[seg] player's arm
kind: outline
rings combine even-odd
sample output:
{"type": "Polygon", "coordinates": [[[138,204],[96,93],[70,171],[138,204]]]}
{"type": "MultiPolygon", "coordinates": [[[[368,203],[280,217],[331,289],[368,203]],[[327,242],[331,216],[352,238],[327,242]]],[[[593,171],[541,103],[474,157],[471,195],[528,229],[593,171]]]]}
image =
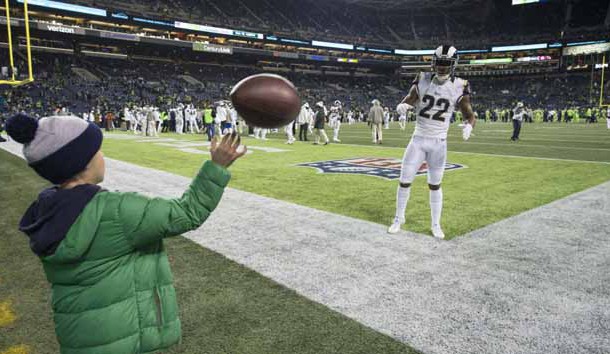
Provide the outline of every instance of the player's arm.
{"type": "Polygon", "coordinates": [[[413,79],[412,85],[407,96],[402,99],[401,104],[406,104],[410,106],[411,107],[407,107],[410,109],[415,106],[419,99],[419,84],[420,78],[424,76],[426,74],[422,73],[418,73],[414,80],[413,79]]]}
{"type": "Polygon", "coordinates": [[[465,81],[463,91],[457,102],[460,110],[463,116],[465,123],[461,125],[463,130],[463,140],[467,141],[470,137],[472,131],[476,123],[476,118],[471,104],[470,97],[470,89],[469,85],[467,81],[465,81]]]}
{"type": "Polygon", "coordinates": [[[459,107],[461,112],[462,112],[464,119],[464,121],[466,121],[473,127],[474,127],[476,123],[476,119],[472,108],[470,99],[470,95],[466,95],[461,98],[461,99],[459,103],[459,107]]]}
{"type": "Polygon", "coordinates": [[[415,83],[411,88],[408,95],[404,97],[402,101],[401,100],[401,104],[405,103],[412,107],[415,105],[419,98],[417,85],[415,83]]]}

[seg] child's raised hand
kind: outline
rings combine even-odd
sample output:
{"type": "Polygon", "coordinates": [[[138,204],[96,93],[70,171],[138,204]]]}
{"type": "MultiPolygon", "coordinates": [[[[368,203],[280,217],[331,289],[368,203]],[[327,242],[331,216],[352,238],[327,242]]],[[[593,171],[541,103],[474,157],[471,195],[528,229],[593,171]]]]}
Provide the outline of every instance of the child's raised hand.
{"type": "Polygon", "coordinates": [[[233,162],[247,153],[247,146],[243,147],[242,151],[238,151],[241,141],[240,136],[235,132],[225,135],[218,143],[218,137],[215,137],[212,141],[210,151],[213,162],[227,169],[233,162]]]}

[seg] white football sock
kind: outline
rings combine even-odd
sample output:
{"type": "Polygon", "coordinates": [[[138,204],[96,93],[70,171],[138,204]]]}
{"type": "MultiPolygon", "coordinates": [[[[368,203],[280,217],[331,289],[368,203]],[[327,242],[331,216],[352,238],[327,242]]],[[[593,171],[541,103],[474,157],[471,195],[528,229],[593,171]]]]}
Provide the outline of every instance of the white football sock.
{"type": "Polygon", "coordinates": [[[430,190],[430,201],[431,217],[431,221],[432,227],[440,227],[440,222],[442,211],[443,199],[442,188],[438,190],[430,190]]]}
{"type": "Polygon", "coordinates": [[[402,222],[404,222],[406,209],[408,201],[410,197],[410,193],[411,187],[404,188],[399,185],[397,190],[396,205],[396,213],[395,217],[402,222]]]}

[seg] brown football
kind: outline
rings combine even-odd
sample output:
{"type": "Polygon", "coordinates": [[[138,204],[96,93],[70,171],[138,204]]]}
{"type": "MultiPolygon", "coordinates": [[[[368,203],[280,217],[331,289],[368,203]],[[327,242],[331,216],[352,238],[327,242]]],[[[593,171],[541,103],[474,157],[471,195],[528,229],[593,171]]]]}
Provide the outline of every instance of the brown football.
{"type": "Polygon", "coordinates": [[[231,101],[240,116],[250,125],[262,128],[278,128],[286,125],[296,119],[300,111],[301,106],[300,99],[294,85],[288,80],[278,75],[265,73],[250,76],[242,80],[234,86],[230,94],[231,101]]]}

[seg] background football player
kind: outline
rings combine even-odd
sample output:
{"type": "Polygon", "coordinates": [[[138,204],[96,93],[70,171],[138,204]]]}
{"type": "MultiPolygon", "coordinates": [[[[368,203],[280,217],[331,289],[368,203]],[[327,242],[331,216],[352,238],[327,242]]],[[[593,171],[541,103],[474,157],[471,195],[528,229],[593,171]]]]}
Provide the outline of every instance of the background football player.
{"type": "Polygon", "coordinates": [[[389,109],[388,107],[384,107],[383,119],[384,125],[384,129],[390,129],[390,118],[391,118],[389,109]]]}
{"type": "Polygon", "coordinates": [[[176,109],[176,131],[179,135],[184,133],[184,106],[181,102],[176,109]]]}
{"type": "Polygon", "coordinates": [[[397,108],[397,112],[399,115],[398,121],[400,126],[401,130],[405,130],[406,128],[407,115],[408,111],[407,107],[404,105],[399,105],[397,108]]]}
{"type": "Polygon", "coordinates": [[[335,100],[333,104],[330,109],[329,122],[330,127],[333,129],[333,142],[341,142],[339,139],[339,132],[341,125],[341,120],[343,113],[342,104],[339,100],[335,100]]]}
{"type": "Polygon", "coordinates": [[[511,138],[512,141],[518,141],[519,139],[522,123],[526,110],[523,103],[522,102],[518,102],[516,107],[513,110],[513,134],[511,138]]]}
{"type": "Polygon", "coordinates": [[[197,111],[194,106],[193,104],[189,104],[185,110],[186,121],[187,125],[187,130],[191,133],[199,133],[199,129],[196,118],[197,118],[197,111]]]}
{"type": "Polygon", "coordinates": [[[415,79],[409,93],[402,101],[400,105],[401,110],[415,108],[416,116],[416,126],[412,137],[405,151],[403,158],[400,179],[400,184],[397,191],[396,212],[394,220],[387,232],[392,233],[397,233],[405,222],[405,211],[410,196],[411,186],[422,163],[426,161],[428,166],[427,179],[430,191],[431,227],[432,234],[436,237],[441,239],[445,237],[441,227],[441,218],[443,199],[441,185],[446,161],[447,149],[447,134],[453,112],[458,108],[464,115],[463,134],[463,139],[468,141],[476,120],[470,102],[470,88],[468,82],[454,75],[458,60],[457,49],[452,46],[442,45],[435,50],[432,64],[433,72],[421,72],[415,79]]]}

